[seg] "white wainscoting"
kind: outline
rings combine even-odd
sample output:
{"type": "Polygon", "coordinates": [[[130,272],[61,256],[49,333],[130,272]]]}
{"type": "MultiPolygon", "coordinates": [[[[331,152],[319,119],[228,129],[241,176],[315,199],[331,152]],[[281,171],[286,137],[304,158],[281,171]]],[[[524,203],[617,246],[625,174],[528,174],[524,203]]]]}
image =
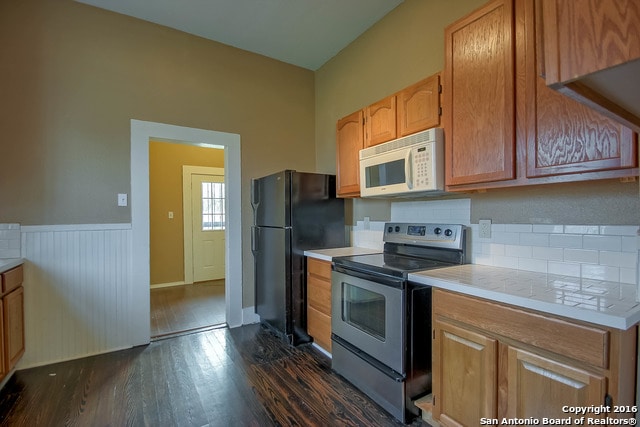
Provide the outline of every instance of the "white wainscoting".
{"type": "Polygon", "coordinates": [[[132,347],[131,330],[132,295],[131,252],[131,224],[101,224],[97,225],[22,226],[22,256],[25,260],[25,336],[26,352],[17,367],[21,369],[132,347]]]}

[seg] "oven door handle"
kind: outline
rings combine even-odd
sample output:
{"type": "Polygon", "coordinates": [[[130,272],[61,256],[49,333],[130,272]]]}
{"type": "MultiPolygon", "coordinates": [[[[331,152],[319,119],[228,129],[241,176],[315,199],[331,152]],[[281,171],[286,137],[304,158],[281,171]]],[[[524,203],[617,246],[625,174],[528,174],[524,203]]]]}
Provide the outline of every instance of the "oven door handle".
{"type": "Polygon", "coordinates": [[[344,268],[334,264],[333,269],[335,271],[349,276],[356,277],[362,279],[379,283],[396,288],[402,289],[405,282],[405,279],[393,278],[387,276],[375,275],[370,273],[357,270],[349,269],[344,268]]]}

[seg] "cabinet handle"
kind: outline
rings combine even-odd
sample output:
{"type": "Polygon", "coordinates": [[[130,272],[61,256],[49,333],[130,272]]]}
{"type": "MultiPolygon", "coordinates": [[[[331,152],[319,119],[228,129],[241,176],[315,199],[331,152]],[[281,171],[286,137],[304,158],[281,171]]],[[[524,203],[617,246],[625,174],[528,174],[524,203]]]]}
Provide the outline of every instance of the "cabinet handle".
{"type": "Polygon", "coordinates": [[[613,406],[613,400],[611,395],[607,394],[606,393],[604,400],[604,406],[610,408],[613,406]]]}

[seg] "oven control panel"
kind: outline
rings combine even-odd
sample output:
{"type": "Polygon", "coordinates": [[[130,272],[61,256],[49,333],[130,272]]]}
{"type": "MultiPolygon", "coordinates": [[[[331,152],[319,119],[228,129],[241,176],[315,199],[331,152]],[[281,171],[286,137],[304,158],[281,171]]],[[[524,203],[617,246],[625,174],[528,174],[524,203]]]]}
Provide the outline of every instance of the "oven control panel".
{"type": "Polygon", "coordinates": [[[444,224],[422,223],[386,223],[383,240],[392,243],[407,243],[412,245],[441,247],[453,249],[460,249],[464,246],[466,226],[459,224],[444,224]]]}

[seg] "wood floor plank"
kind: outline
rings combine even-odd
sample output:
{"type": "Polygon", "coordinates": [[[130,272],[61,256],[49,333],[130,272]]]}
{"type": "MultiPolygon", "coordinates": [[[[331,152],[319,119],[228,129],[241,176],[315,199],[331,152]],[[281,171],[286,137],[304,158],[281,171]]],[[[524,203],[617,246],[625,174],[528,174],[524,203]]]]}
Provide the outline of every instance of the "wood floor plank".
{"type": "Polygon", "coordinates": [[[154,337],[226,323],[225,306],[225,280],[219,280],[192,284],[152,289],[150,302],[151,310],[150,318],[151,322],[151,336],[154,337]]]}
{"type": "MultiPolygon", "coordinates": [[[[122,426],[396,426],[402,425],[366,396],[330,369],[330,359],[311,346],[290,347],[261,325],[249,325],[234,329],[222,328],[155,341],[147,346],[16,372],[0,392],[0,426],[86,426],[99,425],[122,426]]],[[[417,419],[412,426],[427,425],[417,419]]]]}

